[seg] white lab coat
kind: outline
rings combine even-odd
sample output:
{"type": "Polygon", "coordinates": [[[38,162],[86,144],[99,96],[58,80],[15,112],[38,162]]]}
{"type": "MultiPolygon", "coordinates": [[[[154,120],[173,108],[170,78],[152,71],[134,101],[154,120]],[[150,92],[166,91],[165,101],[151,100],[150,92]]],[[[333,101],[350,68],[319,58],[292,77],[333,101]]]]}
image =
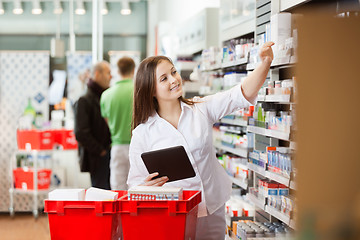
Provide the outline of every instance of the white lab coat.
{"type": "Polygon", "coordinates": [[[196,174],[196,177],[167,183],[163,186],[172,186],[181,187],[185,190],[202,190],[203,200],[199,207],[199,217],[214,213],[218,209],[224,205],[226,201],[230,198],[232,186],[231,180],[219,163],[216,157],[215,150],[213,146],[212,128],[214,123],[224,116],[229,114],[240,108],[244,108],[252,105],[243,97],[240,84],[229,90],[222,92],[196,100],[199,102],[191,106],[181,102],[181,107],[182,111],[179,120],[177,129],[168,122],[162,118],[156,113],[145,122],[134,128],[129,151],[130,167],[128,181],[129,188],[141,184],[149,174],[141,158],[141,153],[181,145],[185,148],[196,174]]]}

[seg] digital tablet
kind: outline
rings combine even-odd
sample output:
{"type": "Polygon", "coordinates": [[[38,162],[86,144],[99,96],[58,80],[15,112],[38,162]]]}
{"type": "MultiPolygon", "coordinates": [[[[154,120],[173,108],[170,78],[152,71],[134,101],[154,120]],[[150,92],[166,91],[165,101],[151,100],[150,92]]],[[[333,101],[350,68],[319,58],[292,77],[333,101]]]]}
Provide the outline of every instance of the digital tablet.
{"type": "Polygon", "coordinates": [[[141,153],[141,157],[149,173],[150,174],[156,172],[160,174],[152,179],[165,176],[169,178],[168,182],[194,177],[196,175],[191,163],[185,150],[183,146],[177,146],[153,151],[141,153]]]}

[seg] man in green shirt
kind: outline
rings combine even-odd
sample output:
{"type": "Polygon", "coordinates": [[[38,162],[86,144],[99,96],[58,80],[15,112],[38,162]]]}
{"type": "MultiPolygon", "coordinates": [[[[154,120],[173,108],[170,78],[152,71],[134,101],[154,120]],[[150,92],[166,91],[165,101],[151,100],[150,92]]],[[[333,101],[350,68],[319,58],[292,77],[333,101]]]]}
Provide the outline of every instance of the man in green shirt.
{"type": "Polygon", "coordinates": [[[134,87],[132,79],[134,78],[135,63],[131,57],[122,57],[117,63],[119,72],[121,79],[110,88],[103,93],[100,101],[101,113],[107,122],[110,130],[112,143],[110,165],[110,185],[112,190],[127,190],[127,185],[126,183],[129,170],[129,146],[131,138],[131,125],[133,101],[133,91],[134,87]]]}

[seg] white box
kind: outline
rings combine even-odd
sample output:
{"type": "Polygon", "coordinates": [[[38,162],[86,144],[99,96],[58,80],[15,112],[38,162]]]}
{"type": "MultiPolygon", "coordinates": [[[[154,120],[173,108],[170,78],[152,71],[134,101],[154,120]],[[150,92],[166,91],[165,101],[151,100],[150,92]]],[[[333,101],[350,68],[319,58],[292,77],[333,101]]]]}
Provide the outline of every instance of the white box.
{"type": "Polygon", "coordinates": [[[281,13],[275,14],[271,16],[271,22],[270,20],[271,26],[270,25],[271,31],[271,40],[276,44],[273,46],[274,58],[275,60],[276,56],[276,55],[279,49],[283,49],[285,45],[285,41],[286,39],[291,37],[291,13],[288,13],[285,12],[281,13]]]}
{"type": "Polygon", "coordinates": [[[56,189],[48,193],[48,200],[67,201],[84,201],[85,197],[85,189],[56,189]]]}
{"type": "Polygon", "coordinates": [[[108,190],[105,190],[97,188],[91,187],[86,191],[85,200],[86,201],[112,201],[117,199],[119,193],[108,190]]]}

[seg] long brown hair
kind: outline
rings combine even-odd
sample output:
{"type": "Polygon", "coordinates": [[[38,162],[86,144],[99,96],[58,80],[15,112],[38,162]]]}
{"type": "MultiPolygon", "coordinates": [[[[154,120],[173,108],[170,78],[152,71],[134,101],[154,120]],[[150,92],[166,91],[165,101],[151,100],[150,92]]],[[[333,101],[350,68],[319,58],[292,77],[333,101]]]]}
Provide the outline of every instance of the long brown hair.
{"type": "MultiPolygon", "coordinates": [[[[158,64],[162,61],[167,61],[174,65],[172,61],[168,57],[162,56],[154,56],[144,59],[140,64],[136,76],[135,80],[134,93],[133,110],[132,125],[132,129],[134,129],[140,124],[146,122],[148,118],[154,114],[154,112],[158,110],[158,102],[154,96],[156,89],[156,68],[158,64]]],[[[194,105],[194,102],[181,96],[179,100],[186,103],[190,105],[194,105]]]]}

